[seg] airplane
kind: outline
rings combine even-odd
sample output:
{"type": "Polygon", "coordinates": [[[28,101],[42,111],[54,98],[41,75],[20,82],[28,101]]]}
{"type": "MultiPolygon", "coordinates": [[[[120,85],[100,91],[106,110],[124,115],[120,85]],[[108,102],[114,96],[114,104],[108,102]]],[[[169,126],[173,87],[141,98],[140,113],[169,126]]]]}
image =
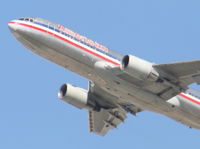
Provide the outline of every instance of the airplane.
{"type": "Polygon", "coordinates": [[[195,83],[200,84],[200,60],[196,60],[161,64],[152,63],[130,54],[126,55],[122,55],[115,52],[106,47],[101,44],[75,32],[59,24],[56,24],[47,20],[39,18],[24,17],[22,18],[13,20],[8,23],[8,27],[17,40],[21,42],[24,46],[36,54],[86,78],[89,80],[88,86],[88,90],[83,89],[70,84],[63,84],[58,93],[58,97],[62,100],[80,109],[84,109],[88,110],[89,122],[89,129],[90,131],[102,136],[106,135],[109,130],[115,128],[127,118],[127,113],[134,115],[145,110],[157,113],[162,114],[175,120],[192,128],[200,129],[200,92],[189,87],[190,84],[195,83]]]}

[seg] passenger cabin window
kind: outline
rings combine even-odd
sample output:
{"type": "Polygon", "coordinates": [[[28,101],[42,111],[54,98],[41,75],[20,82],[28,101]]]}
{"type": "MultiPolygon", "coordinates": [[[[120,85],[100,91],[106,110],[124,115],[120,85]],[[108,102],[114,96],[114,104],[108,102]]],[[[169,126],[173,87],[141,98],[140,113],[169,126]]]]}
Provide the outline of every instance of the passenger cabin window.
{"type": "Polygon", "coordinates": [[[200,99],[200,97],[190,92],[189,91],[189,95],[190,95],[199,99],[200,99]]]}

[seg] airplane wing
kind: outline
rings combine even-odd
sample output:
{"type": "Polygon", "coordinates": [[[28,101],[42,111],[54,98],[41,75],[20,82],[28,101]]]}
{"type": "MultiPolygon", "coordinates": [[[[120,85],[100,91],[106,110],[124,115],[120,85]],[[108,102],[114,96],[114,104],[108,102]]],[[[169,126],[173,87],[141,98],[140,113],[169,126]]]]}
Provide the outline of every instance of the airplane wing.
{"type": "Polygon", "coordinates": [[[107,109],[100,109],[102,110],[98,112],[96,111],[90,110],[89,113],[89,128],[91,132],[94,132],[100,135],[104,136],[107,132],[109,130],[115,128],[117,128],[117,124],[118,125],[122,122],[127,118],[126,113],[127,112],[121,109],[117,108],[115,109],[111,109],[105,110],[107,109]]]}
{"type": "Polygon", "coordinates": [[[129,112],[130,113],[134,115],[136,115],[136,113],[142,111],[141,109],[133,105],[128,104],[124,103],[118,103],[117,97],[114,96],[110,94],[102,89],[97,85],[92,82],[89,82],[89,93],[92,97],[102,108],[99,109],[101,110],[90,110],[88,111],[89,117],[89,128],[91,132],[94,132],[100,135],[104,136],[110,129],[117,128],[117,126],[127,118],[126,114],[129,112]]]}
{"type": "Polygon", "coordinates": [[[200,60],[196,60],[192,61],[187,61],[174,63],[162,64],[155,65],[152,67],[159,69],[157,70],[162,70],[172,75],[178,79],[181,82],[186,85],[188,85],[192,83],[195,83],[200,84],[200,60]]]}
{"type": "Polygon", "coordinates": [[[174,63],[160,64],[156,64],[152,66],[161,74],[161,79],[165,81],[161,82],[158,81],[158,82],[150,84],[151,85],[145,84],[146,85],[144,88],[156,94],[162,98],[166,100],[167,100],[180,93],[188,89],[188,85],[194,83],[200,84],[200,60],[197,60],[193,61],[187,61],[174,63]]]}
{"type": "Polygon", "coordinates": [[[138,86],[139,87],[143,89],[153,93],[157,95],[165,100],[167,100],[171,98],[188,89],[188,85],[192,83],[195,83],[200,84],[200,60],[195,60],[193,61],[187,61],[174,63],[160,64],[155,64],[153,65],[154,69],[159,72],[160,76],[160,79],[156,81],[147,81],[139,80],[133,77],[128,74],[121,71],[119,67],[115,67],[107,66],[106,69],[110,69],[117,76],[121,79],[138,86]]]}

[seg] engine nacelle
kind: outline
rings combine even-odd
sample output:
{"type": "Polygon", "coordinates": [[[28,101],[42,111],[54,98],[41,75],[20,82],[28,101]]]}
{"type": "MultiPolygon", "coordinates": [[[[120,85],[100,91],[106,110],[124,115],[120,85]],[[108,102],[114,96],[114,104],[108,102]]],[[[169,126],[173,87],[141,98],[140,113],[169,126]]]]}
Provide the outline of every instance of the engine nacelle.
{"type": "Polygon", "coordinates": [[[131,55],[127,55],[123,57],[121,67],[122,70],[131,76],[132,76],[140,80],[156,81],[159,77],[159,73],[152,67],[152,63],[146,61],[137,57],[131,55]]]}
{"type": "Polygon", "coordinates": [[[88,91],[84,89],[70,85],[71,84],[63,84],[61,87],[59,92],[58,93],[58,97],[64,101],[80,109],[84,108],[89,109],[96,107],[94,106],[96,105],[92,103],[89,99],[88,95],[88,91]]]}

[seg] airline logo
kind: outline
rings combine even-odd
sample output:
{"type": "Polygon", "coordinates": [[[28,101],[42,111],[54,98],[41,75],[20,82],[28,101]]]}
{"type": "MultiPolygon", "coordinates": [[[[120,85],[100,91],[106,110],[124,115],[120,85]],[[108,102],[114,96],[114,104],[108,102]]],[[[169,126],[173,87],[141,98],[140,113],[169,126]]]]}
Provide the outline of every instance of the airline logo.
{"type": "Polygon", "coordinates": [[[93,41],[94,40],[89,39],[86,37],[74,32],[71,30],[62,26],[63,25],[56,25],[58,26],[58,30],[59,29],[65,33],[69,35],[74,37],[76,39],[86,44],[90,44],[89,45],[98,49],[100,49],[105,52],[108,52],[109,50],[108,48],[98,43],[93,41]]]}

